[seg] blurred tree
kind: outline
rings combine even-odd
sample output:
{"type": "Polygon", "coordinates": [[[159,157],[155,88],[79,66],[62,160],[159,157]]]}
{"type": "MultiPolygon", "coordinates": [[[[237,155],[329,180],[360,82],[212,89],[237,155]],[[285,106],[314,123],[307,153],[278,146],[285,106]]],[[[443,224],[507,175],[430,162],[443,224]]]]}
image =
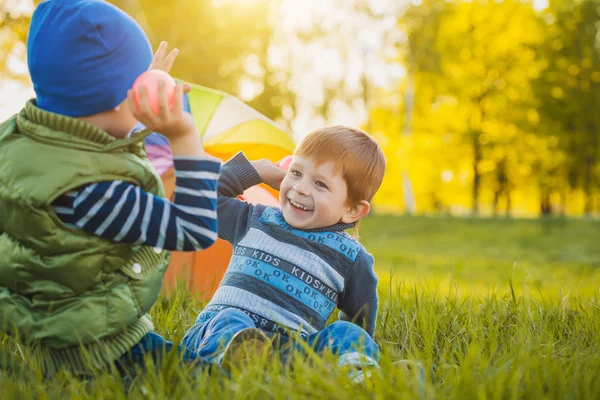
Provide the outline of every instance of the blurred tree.
{"type": "Polygon", "coordinates": [[[25,45],[31,14],[32,7],[30,2],[15,0],[5,0],[0,2],[0,67],[0,79],[7,79],[28,80],[25,72],[13,66],[18,62],[24,59],[26,50],[25,45]]]}
{"type": "MultiPolygon", "coordinates": [[[[431,0],[419,7],[410,7],[404,14],[399,23],[403,30],[407,32],[407,41],[402,44],[400,53],[404,55],[403,60],[406,67],[406,76],[401,89],[404,93],[403,100],[403,124],[402,133],[406,143],[412,141],[414,124],[415,102],[415,79],[427,76],[437,76],[441,73],[440,64],[441,57],[435,45],[441,18],[446,10],[443,1],[431,0]]],[[[408,167],[403,172],[403,183],[404,200],[409,212],[417,210],[412,181],[407,176],[408,167]]],[[[431,195],[437,212],[440,204],[438,196],[433,191],[431,195]]],[[[403,161],[403,165],[408,164],[403,161]]]]}
{"type": "MultiPolygon", "coordinates": [[[[445,152],[464,151],[462,144],[468,144],[471,160],[471,205],[473,214],[478,214],[482,186],[485,182],[491,194],[492,207],[496,212],[501,196],[506,197],[507,213],[511,208],[512,171],[520,161],[514,153],[521,135],[534,128],[528,116],[532,106],[532,98],[529,81],[540,67],[534,62],[535,54],[531,46],[543,40],[543,31],[531,5],[518,1],[447,2],[440,0],[426,0],[408,10],[400,21],[408,33],[405,59],[415,87],[415,103],[414,132],[422,140],[452,143],[455,147],[442,146],[445,152]]],[[[464,169],[464,153],[455,157],[454,169],[464,169]]]]}
{"type": "MultiPolygon", "coordinates": [[[[535,88],[542,120],[548,133],[558,138],[561,150],[566,153],[566,158],[560,168],[561,172],[566,178],[568,188],[551,187],[547,190],[561,190],[563,209],[568,190],[582,190],[585,197],[584,212],[589,215],[594,209],[594,196],[600,187],[600,135],[600,115],[596,110],[600,102],[600,43],[599,39],[600,25],[600,3],[596,0],[561,0],[551,2],[545,14],[548,33],[548,38],[539,46],[538,58],[543,61],[545,67],[541,76],[536,81],[535,88]]],[[[542,202],[542,212],[547,213],[551,212],[548,193],[542,202]]]]}
{"type": "Polygon", "coordinates": [[[497,187],[496,196],[508,190],[510,185],[507,173],[507,150],[514,149],[521,128],[528,129],[522,123],[527,120],[528,103],[530,99],[529,79],[536,73],[537,65],[533,62],[535,54],[530,45],[540,42],[543,38],[538,19],[530,5],[519,1],[484,1],[449,5],[454,14],[441,21],[437,43],[444,56],[441,64],[446,87],[449,94],[458,100],[457,109],[461,109],[467,123],[463,136],[472,147],[472,209],[474,214],[478,213],[481,187],[483,175],[487,173],[497,187]]]}

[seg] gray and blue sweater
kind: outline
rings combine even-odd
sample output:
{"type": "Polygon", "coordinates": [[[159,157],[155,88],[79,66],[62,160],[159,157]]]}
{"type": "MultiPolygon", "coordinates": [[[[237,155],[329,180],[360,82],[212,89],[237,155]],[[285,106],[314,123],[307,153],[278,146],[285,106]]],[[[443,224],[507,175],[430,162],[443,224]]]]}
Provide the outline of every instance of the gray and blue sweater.
{"type": "Polygon", "coordinates": [[[355,323],[364,328],[372,337],[375,330],[378,302],[377,293],[377,277],[373,269],[374,259],[359,242],[344,231],[353,225],[341,224],[314,230],[298,230],[287,224],[279,208],[250,204],[235,198],[248,188],[262,182],[259,175],[242,153],[238,154],[223,165],[218,188],[218,217],[219,237],[229,241],[234,249],[232,258],[218,289],[209,303],[199,316],[198,322],[209,320],[220,311],[226,308],[238,308],[250,316],[258,327],[267,331],[285,334],[287,330],[299,331],[303,336],[321,331],[336,307],[340,310],[340,318],[355,323]]]}

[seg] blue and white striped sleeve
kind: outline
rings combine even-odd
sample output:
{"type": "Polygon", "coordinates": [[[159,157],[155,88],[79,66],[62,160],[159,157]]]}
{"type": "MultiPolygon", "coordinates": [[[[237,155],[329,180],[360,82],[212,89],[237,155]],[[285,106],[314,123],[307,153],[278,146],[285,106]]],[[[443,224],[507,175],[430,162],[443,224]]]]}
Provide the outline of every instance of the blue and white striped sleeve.
{"type": "Polygon", "coordinates": [[[217,209],[217,188],[221,166],[220,161],[212,158],[178,158],[174,158],[176,185],[173,202],[153,195],[130,183],[121,181],[105,181],[84,186],[60,196],[53,204],[54,210],[62,221],[96,235],[119,242],[147,245],[168,250],[185,251],[198,251],[209,247],[216,241],[218,232],[217,209]]]}

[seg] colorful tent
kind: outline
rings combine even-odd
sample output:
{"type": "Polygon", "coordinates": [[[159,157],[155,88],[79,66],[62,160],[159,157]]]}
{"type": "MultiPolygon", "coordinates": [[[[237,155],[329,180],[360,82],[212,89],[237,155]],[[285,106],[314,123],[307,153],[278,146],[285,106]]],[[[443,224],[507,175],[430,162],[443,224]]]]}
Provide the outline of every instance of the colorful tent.
{"type": "MultiPolygon", "coordinates": [[[[290,133],[233,96],[197,85],[192,85],[193,90],[184,97],[184,108],[193,115],[199,132],[202,137],[206,152],[225,161],[242,149],[249,159],[267,158],[275,162],[294,152],[295,143],[290,133]]],[[[198,292],[205,298],[210,297],[219,284],[231,257],[232,249],[229,243],[219,239],[212,247],[202,252],[192,253],[175,252],[164,281],[166,289],[172,288],[179,281],[192,290],[198,292]]],[[[155,132],[146,138],[147,154],[164,182],[167,197],[172,198],[175,184],[172,156],[167,139],[155,132]]],[[[247,190],[241,198],[249,202],[273,205],[277,205],[277,193],[270,188],[262,185],[247,190]]]]}

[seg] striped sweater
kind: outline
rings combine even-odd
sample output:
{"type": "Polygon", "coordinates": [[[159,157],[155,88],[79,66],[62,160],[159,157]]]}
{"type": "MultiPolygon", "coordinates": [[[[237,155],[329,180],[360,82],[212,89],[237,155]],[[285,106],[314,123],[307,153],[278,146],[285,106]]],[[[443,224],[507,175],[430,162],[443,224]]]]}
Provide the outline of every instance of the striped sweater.
{"type": "Polygon", "coordinates": [[[245,157],[240,153],[223,165],[219,186],[218,209],[219,236],[232,244],[234,249],[231,261],[218,289],[209,303],[198,318],[198,322],[208,321],[221,310],[231,307],[238,308],[250,316],[258,327],[267,331],[284,333],[288,330],[299,331],[302,336],[322,330],[336,307],[340,310],[340,318],[354,322],[363,327],[372,337],[375,330],[377,307],[377,278],[373,269],[374,259],[359,242],[345,232],[351,225],[342,224],[309,231],[296,229],[287,224],[279,208],[253,205],[235,198],[246,189],[260,182],[260,177],[245,157]]]}
{"type": "Polygon", "coordinates": [[[120,242],[151,246],[157,249],[188,251],[198,251],[211,246],[217,238],[217,184],[221,167],[220,160],[209,157],[174,157],[174,163],[176,178],[176,186],[173,202],[145,192],[139,187],[127,182],[119,181],[104,181],[82,186],[59,197],[53,204],[54,210],[60,219],[67,224],[104,238],[120,242]]]}

